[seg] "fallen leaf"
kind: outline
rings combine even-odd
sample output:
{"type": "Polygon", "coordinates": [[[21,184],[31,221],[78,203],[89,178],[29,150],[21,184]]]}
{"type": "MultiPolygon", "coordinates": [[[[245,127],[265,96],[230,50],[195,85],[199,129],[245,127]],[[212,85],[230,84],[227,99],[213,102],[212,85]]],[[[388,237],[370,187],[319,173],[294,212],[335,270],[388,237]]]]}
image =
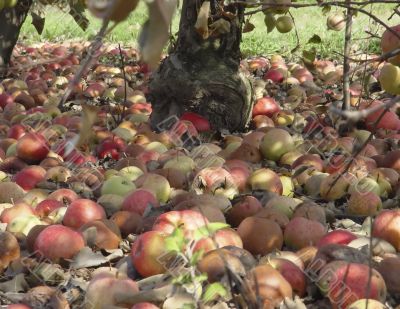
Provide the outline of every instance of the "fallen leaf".
{"type": "Polygon", "coordinates": [[[210,1],[204,1],[198,13],[197,19],[195,24],[195,28],[198,33],[203,39],[207,39],[209,37],[209,33],[208,22],[210,10],[210,1]]]}

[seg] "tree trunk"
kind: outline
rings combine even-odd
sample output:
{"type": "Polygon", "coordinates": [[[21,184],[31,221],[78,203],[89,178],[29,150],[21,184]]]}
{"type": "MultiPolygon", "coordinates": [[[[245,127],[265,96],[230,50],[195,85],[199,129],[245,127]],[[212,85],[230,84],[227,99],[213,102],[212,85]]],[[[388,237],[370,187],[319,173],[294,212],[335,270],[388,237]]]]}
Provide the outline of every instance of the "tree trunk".
{"type": "Polygon", "coordinates": [[[21,27],[25,20],[33,1],[34,0],[19,0],[16,6],[12,8],[5,8],[0,11],[0,76],[5,72],[6,68],[9,63],[12,52],[16,43],[18,39],[21,27]]]}
{"type": "Polygon", "coordinates": [[[186,111],[193,111],[206,117],[214,129],[227,129],[231,131],[242,131],[249,123],[254,99],[252,86],[250,82],[239,69],[240,63],[240,46],[242,33],[243,7],[236,5],[225,6],[222,13],[223,0],[211,0],[211,23],[222,17],[230,23],[230,32],[217,36],[212,35],[206,39],[199,35],[195,28],[198,12],[204,0],[184,0],[182,10],[178,38],[176,46],[172,52],[162,63],[158,69],[153,75],[150,82],[150,100],[153,106],[153,112],[151,118],[151,122],[154,128],[171,116],[179,117],[186,111]]]}

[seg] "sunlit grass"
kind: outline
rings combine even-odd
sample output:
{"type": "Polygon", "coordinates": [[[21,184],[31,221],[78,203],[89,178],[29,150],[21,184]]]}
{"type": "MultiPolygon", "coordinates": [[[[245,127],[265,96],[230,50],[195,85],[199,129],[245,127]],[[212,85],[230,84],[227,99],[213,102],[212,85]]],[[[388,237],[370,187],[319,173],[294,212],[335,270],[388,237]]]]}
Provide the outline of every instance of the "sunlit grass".
{"type": "MultiPolygon", "coordinates": [[[[321,8],[312,8],[291,9],[298,31],[300,43],[302,48],[312,47],[307,42],[315,33],[321,37],[322,43],[315,46],[320,56],[326,58],[337,58],[342,49],[344,38],[344,32],[328,31],[326,27],[326,18],[323,14],[321,8]]],[[[41,37],[37,34],[29,17],[24,24],[20,38],[28,42],[47,41],[59,42],[67,40],[88,39],[95,35],[100,26],[100,21],[89,15],[90,25],[87,31],[83,32],[76,24],[71,16],[64,14],[56,9],[49,8],[45,28],[41,37]]],[[[264,13],[258,13],[250,17],[250,21],[257,27],[251,32],[243,34],[242,51],[244,55],[268,55],[276,53],[291,56],[291,51],[296,45],[296,36],[294,31],[287,34],[280,34],[275,30],[268,34],[264,22],[264,13]]],[[[119,43],[130,46],[135,46],[141,26],[147,18],[147,9],[142,3],[137,10],[127,20],[116,27],[106,38],[107,42],[119,43]]],[[[367,30],[381,34],[383,28],[377,25],[365,15],[359,14],[354,20],[354,32],[353,50],[373,52],[379,52],[379,39],[357,40],[368,36],[364,31],[367,30]]],[[[391,13],[393,5],[374,5],[371,12],[382,20],[391,25],[400,23],[399,15],[387,22],[391,13]]],[[[173,24],[173,33],[177,32],[178,28],[179,16],[175,16],[173,24]]],[[[367,6],[365,10],[371,10],[367,6]]]]}

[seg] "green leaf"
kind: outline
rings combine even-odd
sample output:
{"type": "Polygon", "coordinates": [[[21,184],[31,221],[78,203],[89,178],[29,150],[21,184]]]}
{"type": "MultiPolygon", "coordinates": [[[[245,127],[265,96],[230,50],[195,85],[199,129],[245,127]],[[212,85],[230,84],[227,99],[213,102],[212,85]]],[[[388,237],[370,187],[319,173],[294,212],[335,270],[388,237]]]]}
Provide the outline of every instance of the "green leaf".
{"type": "Polygon", "coordinates": [[[41,35],[43,31],[45,23],[45,18],[40,16],[34,12],[31,12],[32,22],[32,24],[35,28],[39,35],[41,35]]]}
{"type": "Polygon", "coordinates": [[[69,13],[82,30],[85,31],[87,30],[89,24],[89,20],[87,18],[85,14],[85,7],[82,2],[78,1],[80,2],[75,2],[70,4],[70,9],[69,13]]]}
{"type": "Polygon", "coordinates": [[[268,13],[265,15],[264,22],[267,28],[267,33],[269,33],[274,30],[274,29],[276,25],[276,20],[273,14],[269,13],[268,13]]]}
{"type": "Polygon", "coordinates": [[[213,222],[201,227],[194,232],[194,237],[193,235],[194,240],[198,240],[202,238],[211,236],[212,235],[217,231],[222,229],[230,227],[229,225],[224,223],[218,222],[213,222]]]}
{"type": "Polygon", "coordinates": [[[178,226],[172,233],[172,234],[166,237],[165,242],[166,247],[167,251],[178,252],[180,252],[183,248],[186,243],[186,239],[182,228],[178,226]]]}
{"type": "Polygon", "coordinates": [[[200,261],[204,254],[204,249],[201,249],[197,251],[193,253],[193,254],[190,260],[190,264],[193,265],[198,265],[196,264],[200,261]]]}
{"type": "Polygon", "coordinates": [[[308,44],[312,43],[313,44],[318,44],[322,43],[322,40],[320,36],[316,34],[315,34],[308,40],[308,44]]]}
{"type": "Polygon", "coordinates": [[[214,301],[220,298],[226,297],[228,293],[226,289],[221,283],[217,282],[215,283],[209,284],[206,288],[202,296],[202,298],[203,302],[207,303],[209,302],[214,301]]]}
{"type": "Polygon", "coordinates": [[[329,5],[325,5],[327,6],[323,6],[322,11],[323,14],[326,15],[331,11],[331,6],[329,5]]]}

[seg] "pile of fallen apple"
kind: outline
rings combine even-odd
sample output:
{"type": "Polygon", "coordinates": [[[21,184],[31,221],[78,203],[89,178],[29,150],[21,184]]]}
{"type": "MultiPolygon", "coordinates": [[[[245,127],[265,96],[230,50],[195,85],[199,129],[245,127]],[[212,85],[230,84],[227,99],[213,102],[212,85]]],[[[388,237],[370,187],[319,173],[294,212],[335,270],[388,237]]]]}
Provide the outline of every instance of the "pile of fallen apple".
{"type": "MultiPolygon", "coordinates": [[[[312,68],[286,61],[277,54],[270,59],[259,57],[242,61],[242,68],[254,82],[257,101],[253,110],[252,131],[241,133],[220,132],[217,138],[207,120],[192,112],[175,119],[160,133],[153,132],[148,121],[152,105],[146,100],[149,71],[133,49],[124,49],[125,67],[119,66],[120,51],[112,46],[104,47],[96,57],[94,64],[74,88],[62,111],[57,107],[60,99],[79,68],[80,56],[87,50],[88,44],[68,43],[61,45],[18,46],[8,78],[0,82],[0,225],[0,303],[12,308],[197,308],[200,302],[204,308],[226,308],[231,305],[253,308],[386,308],[400,303],[400,147],[399,104],[392,106],[380,120],[381,109],[341,132],[336,125],[340,119],[330,107],[340,107],[342,66],[332,61],[316,60],[312,68]],[[73,141],[84,134],[86,141],[75,147],[73,141]],[[354,151],[360,153],[351,161],[354,151]]],[[[356,68],[351,89],[352,108],[366,109],[384,104],[400,91],[400,55],[385,63],[369,62],[365,72],[356,68]]],[[[400,47],[400,41],[387,31],[382,40],[383,52],[400,47]]]]}

